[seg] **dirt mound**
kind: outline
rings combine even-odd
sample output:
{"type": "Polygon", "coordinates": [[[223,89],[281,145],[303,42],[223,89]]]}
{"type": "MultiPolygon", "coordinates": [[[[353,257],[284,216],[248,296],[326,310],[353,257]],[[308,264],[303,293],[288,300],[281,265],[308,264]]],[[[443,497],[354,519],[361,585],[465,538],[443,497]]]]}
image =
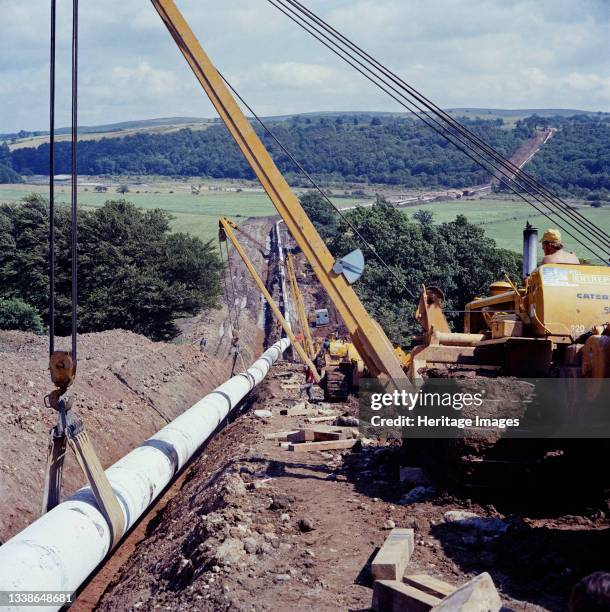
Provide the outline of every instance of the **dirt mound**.
{"type": "MultiPolygon", "coordinates": [[[[70,393],[75,397],[75,411],[83,419],[103,466],[110,465],[170,421],[227,378],[229,373],[228,363],[200,353],[198,346],[157,343],[130,332],[116,330],[108,332],[80,335],[79,340],[79,359],[77,379],[70,393]]],[[[0,540],[4,541],[36,518],[40,507],[49,430],[55,422],[55,413],[44,405],[44,398],[52,389],[47,369],[47,338],[19,332],[0,332],[0,353],[4,364],[2,381],[0,385],[0,426],[3,432],[3,443],[0,447],[0,540]]],[[[65,492],[70,493],[85,483],[73,457],[68,458],[65,475],[65,492]]],[[[69,348],[66,339],[60,339],[58,348],[69,348]]]]}

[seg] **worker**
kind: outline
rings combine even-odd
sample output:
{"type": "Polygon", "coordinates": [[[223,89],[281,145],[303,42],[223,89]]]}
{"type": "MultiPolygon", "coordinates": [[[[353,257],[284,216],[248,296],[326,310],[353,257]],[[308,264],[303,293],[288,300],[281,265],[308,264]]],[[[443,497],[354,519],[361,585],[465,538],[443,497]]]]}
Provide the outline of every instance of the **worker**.
{"type": "Polygon", "coordinates": [[[582,579],[574,586],[569,603],[569,612],[600,612],[610,610],[610,574],[602,571],[598,571],[582,579]]]}
{"type": "Polygon", "coordinates": [[[561,239],[561,234],[559,230],[555,229],[549,229],[545,231],[541,240],[544,257],[542,262],[543,264],[552,263],[575,264],[580,264],[578,257],[572,252],[565,251],[561,239]]]}
{"type": "Polygon", "coordinates": [[[207,341],[205,337],[202,337],[200,340],[199,344],[200,348],[200,352],[203,353],[205,352],[207,341]]]}
{"type": "Polygon", "coordinates": [[[306,365],[304,366],[305,376],[305,383],[301,390],[301,397],[306,393],[309,402],[313,401],[313,385],[315,380],[313,371],[306,365]]]}

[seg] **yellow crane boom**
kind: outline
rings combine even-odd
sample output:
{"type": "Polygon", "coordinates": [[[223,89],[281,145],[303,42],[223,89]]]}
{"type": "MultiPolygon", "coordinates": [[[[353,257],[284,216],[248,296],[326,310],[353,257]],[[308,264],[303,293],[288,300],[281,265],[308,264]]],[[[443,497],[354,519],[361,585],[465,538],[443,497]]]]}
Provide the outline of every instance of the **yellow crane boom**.
{"type": "Polygon", "coordinates": [[[232,221],[226,218],[219,218],[219,239],[224,242],[228,238],[240,256],[254,280],[256,284],[271,308],[275,317],[282,327],[287,336],[291,341],[293,347],[297,352],[299,356],[312,372],[316,383],[320,382],[321,378],[315,366],[312,362],[302,345],[297,340],[289,324],[285,319],[273,298],[235,235],[233,229],[238,227],[232,221]]]}
{"type": "Polygon", "coordinates": [[[151,0],[183,55],[268,195],[298,245],[345,323],[354,344],[361,355],[371,375],[388,378],[397,385],[405,376],[388,338],[381,328],[369,315],[353,289],[344,276],[333,272],[334,259],[284,178],[222,79],[173,0],[151,0]]]}
{"type": "Polygon", "coordinates": [[[312,360],[315,356],[315,349],[313,343],[306,310],[302,293],[298,285],[292,254],[288,251],[286,261],[286,267],[299,322],[303,335],[306,351],[312,360]]]}

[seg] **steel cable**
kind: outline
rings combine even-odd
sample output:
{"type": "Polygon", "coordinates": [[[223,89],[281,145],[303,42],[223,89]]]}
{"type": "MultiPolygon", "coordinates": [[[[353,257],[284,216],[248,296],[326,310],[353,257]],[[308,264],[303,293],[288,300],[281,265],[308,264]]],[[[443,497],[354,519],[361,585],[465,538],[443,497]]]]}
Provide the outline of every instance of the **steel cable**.
{"type": "Polygon", "coordinates": [[[75,372],[77,364],[77,313],[78,301],[77,296],[78,286],[77,269],[78,257],[78,229],[77,220],[78,206],[77,183],[78,175],[77,152],[78,126],[78,0],[73,0],[72,43],[72,88],[71,92],[72,110],[71,141],[72,164],[71,169],[71,288],[71,328],[72,356],[75,372]]]}
{"type": "MultiPolygon", "coordinates": [[[[560,214],[551,209],[549,205],[538,198],[527,185],[522,185],[502,168],[487,159],[477,150],[460,140],[456,134],[450,132],[447,127],[440,124],[434,118],[430,117],[413,102],[406,99],[400,99],[387,88],[394,90],[399,96],[404,97],[400,92],[386,82],[379,76],[371,72],[366,66],[351,56],[346,57],[343,53],[348,53],[332,41],[326,42],[323,38],[329,39],[323,34],[309,29],[310,24],[305,25],[283,5],[279,6],[275,3],[282,0],[267,0],[275,7],[337,55],[405,108],[411,112],[437,133],[450,142],[477,164],[493,175],[495,173],[488,167],[490,166],[504,177],[498,179],[516,195],[534,208],[553,223],[558,222],[541,209],[522,194],[520,190],[525,191],[537,201],[548,209],[550,214],[560,214]],[[420,115],[425,114],[426,120],[420,115]],[[382,80],[380,84],[377,79],[382,80]],[[434,123],[440,127],[435,127],[434,123]],[[468,152],[464,147],[472,152],[468,152]]],[[[608,255],[601,255],[564,227],[560,226],[566,234],[603,261],[608,255]]],[[[579,233],[584,233],[579,229],[575,228],[569,220],[562,220],[579,233]]]]}
{"type": "MultiPolygon", "coordinates": [[[[519,176],[531,187],[557,207],[561,208],[577,222],[594,233],[608,245],[610,245],[610,236],[601,228],[576,211],[533,177],[495,150],[483,140],[426,97],[340,32],[331,26],[309,9],[296,0],[281,0],[284,4],[288,3],[317,24],[384,75],[442,120],[447,123],[474,144],[483,150],[512,173],[519,176]]],[[[429,116],[427,111],[421,110],[421,112],[429,116]]]]}
{"type": "Polygon", "coordinates": [[[55,187],[54,183],[55,165],[55,114],[56,50],[56,0],[51,0],[50,31],[50,70],[49,79],[50,83],[49,104],[49,202],[49,251],[48,255],[49,275],[49,355],[51,356],[55,349],[55,187]]]}

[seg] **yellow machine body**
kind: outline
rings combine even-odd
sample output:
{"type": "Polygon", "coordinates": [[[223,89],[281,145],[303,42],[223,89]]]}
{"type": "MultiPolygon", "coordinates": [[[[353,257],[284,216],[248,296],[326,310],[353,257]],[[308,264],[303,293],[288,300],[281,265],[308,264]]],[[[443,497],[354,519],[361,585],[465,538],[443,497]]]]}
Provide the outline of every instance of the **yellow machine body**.
{"type": "MultiPolygon", "coordinates": [[[[545,264],[534,270],[528,279],[524,289],[511,290],[475,300],[466,305],[465,332],[476,333],[491,330],[494,322],[511,319],[521,322],[524,330],[519,334],[506,333],[506,337],[520,335],[538,338],[550,338],[557,343],[570,343],[595,327],[604,325],[610,321],[610,268],[603,266],[560,264],[545,264]]],[[[516,327],[505,325],[506,330],[516,327]]]]}
{"type": "Polygon", "coordinates": [[[557,264],[547,264],[539,267],[529,277],[523,302],[525,314],[530,320],[532,335],[536,337],[553,337],[556,342],[568,342],[581,336],[597,326],[602,326],[610,321],[610,268],[600,266],[557,264]]]}
{"type": "Polygon", "coordinates": [[[362,373],[364,369],[364,363],[355,346],[351,343],[344,340],[336,339],[330,341],[329,347],[327,353],[327,363],[330,365],[336,365],[343,362],[350,362],[357,366],[358,371],[362,373]]]}

